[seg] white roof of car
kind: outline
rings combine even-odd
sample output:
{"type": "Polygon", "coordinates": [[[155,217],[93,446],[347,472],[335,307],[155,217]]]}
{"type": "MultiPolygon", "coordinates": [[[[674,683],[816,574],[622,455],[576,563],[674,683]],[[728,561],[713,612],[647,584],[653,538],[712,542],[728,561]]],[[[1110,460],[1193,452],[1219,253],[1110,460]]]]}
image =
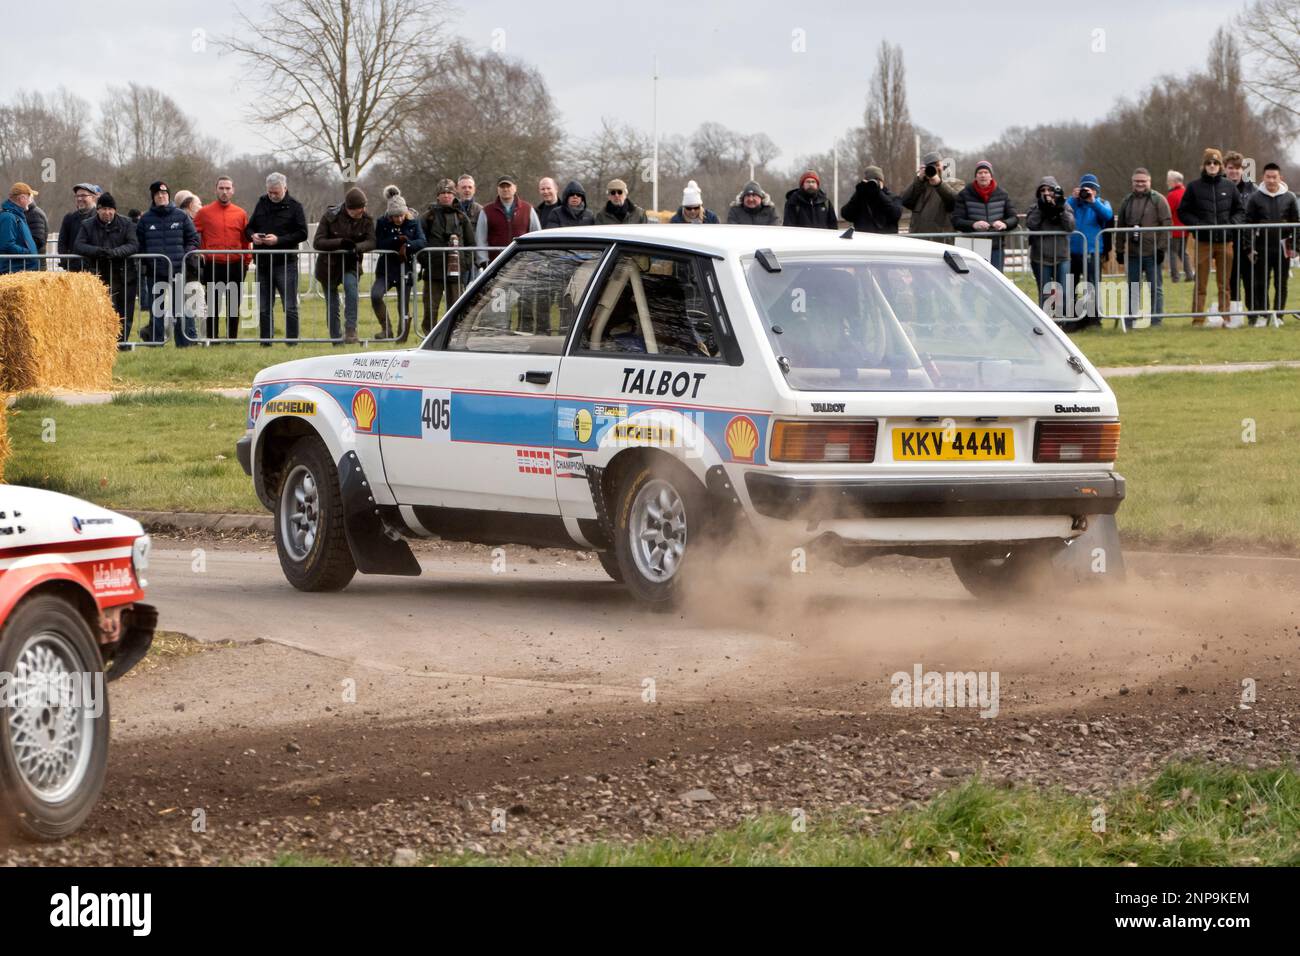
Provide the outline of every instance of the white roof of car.
{"type": "Polygon", "coordinates": [[[733,225],[648,224],[644,225],[611,225],[561,228],[529,233],[523,241],[552,240],[563,238],[613,240],[646,243],[724,257],[753,253],[759,249],[770,249],[776,253],[827,252],[840,253],[851,250],[872,253],[908,253],[939,257],[952,246],[902,236],[856,233],[849,239],[842,238],[844,230],[733,225]]]}

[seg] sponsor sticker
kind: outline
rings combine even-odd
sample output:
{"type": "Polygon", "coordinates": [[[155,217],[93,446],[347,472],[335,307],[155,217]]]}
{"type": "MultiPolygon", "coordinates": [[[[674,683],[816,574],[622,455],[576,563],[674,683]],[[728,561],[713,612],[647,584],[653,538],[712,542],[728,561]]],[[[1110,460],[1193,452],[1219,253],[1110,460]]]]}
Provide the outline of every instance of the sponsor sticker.
{"type": "Polygon", "coordinates": [[[613,433],[616,440],[624,442],[658,445],[678,445],[678,434],[676,429],[670,426],[651,424],[623,423],[614,426],[613,433]]]}
{"type": "Polygon", "coordinates": [[[78,534],[82,534],[86,527],[112,525],[114,519],[110,518],[80,518],[74,515],[71,520],[74,531],[78,534]]]}
{"type": "Polygon", "coordinates": [[[374,395],[368,388],[361,388],[354,396],[351,406],[352,415],[355,421],[357,432],[372,433],[377,413],[377,403],[374,395]]]}
{"type": "Polygon", "coordinates": [[[753,421],[747,416],[735,416],[728,424],[725,431],[725,442],[734,460],[741,462],[753,463],[759,439],[758,429],[753,421]]]}
{"type": "Polygon", "coordinates": [[[552,475],[551,451],[539,449],[516,449],[516,458],[518,471],[522,474],[539,475],[552,475]]]}
{"type": "Polygon", "coordinates": [[[268,416],[275,415],[314,416],[317,410],[316,402],[307,400],[283,399],[274,399],[265,403],[263,410],[268,416]]]}
{"type": "Polygon", "coordinates": [[[262,409],[263,399],[263,392],[260,387],[253,390],[250,400],[249,418],[251,422],[256,423],[262,409]]]}
{"type": "Polygon", "coordinates": [[[623,419],[627,417],[628,413],[628,408],[626,404],[619,404],[597,403],[594,406],[594,411],[596,418],[615,419],[623,419]]]}
{"type": "Polygon", "coordinates": [[[554,473],[557,478],[586,478],[585,463],[582,453],[573,453],[556,450],[553,454],[553,465],[554,473]]]}
{"type": "Polygon", "coordinates": [[[591,437],[593,425],[593,420],[591,414],[587,409],[583,408],[578,410],[574,417],[573,428],[576,439],[581,443],[585,443],[589,441],[591,437]]]}

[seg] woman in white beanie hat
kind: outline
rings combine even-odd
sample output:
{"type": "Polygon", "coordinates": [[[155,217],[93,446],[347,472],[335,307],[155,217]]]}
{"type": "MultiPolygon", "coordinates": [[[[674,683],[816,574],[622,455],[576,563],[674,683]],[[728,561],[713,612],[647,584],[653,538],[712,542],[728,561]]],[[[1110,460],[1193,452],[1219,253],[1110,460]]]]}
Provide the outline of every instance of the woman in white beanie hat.
{"type": "Polygon", "coordinates": [[[715,224],[719,224],[720,220],[714,212],[704,207],[702,199],[702,193],[696,181],[690,180],[683,191],[681,205],[671,219],[670,223],[715,224]]]}

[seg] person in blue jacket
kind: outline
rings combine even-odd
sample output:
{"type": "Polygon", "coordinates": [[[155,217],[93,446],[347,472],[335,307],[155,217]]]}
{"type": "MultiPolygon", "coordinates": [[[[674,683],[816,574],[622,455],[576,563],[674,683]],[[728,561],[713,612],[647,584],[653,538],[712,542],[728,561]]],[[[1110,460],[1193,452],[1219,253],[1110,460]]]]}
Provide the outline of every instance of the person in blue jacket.
{"type": "Polygon", "coordinates": [[[1067,202],[1073,213],[1075,221],[1075,235],[1070,236],[1071,271],[1077,298],[1078,290],[1084,281],[1090,283],[1089,297],[1079,308],[1078,314],[1082,320],[1081,328],[1091,325],[1099,326],[1100,263],[1103,245],[1100,235],[1102,230],[1114,225],[1114,216],[1111,204],[1101,198],[1101,186],[1096,176],[1090,173],[1083,176],[1067,202]]]}
{"type": "Polygon", "coordinates": [[[32,189],[24,183],[14,183],[9,196],[0,207],[0,274],[38,269],[41,260],[34,258],[14,258],[10,257],[36,256],[38,251],[27,221],[23,198],[30,205],[32,189]]]}
{"type": "Polygon", "coordinates": [[[380,335],[384,338],[394,338],[394,331],[389,322],[384,296],[391,287],[398,287],[399,311],[403,324],[399,333],[404,337],[410,323],[410,293],[413,287],[418,254],[427,244],[420,220],[413,215],[396,186],[389,186],[384,189],[386,204],[385,215],[376,221],[375,230],[377,257],[375,276],[370,294],[373,310],[380,324],[380,335]]]}
{"type": "Polygon", "coordinates": [[[164,182],[156,180],[150,187],[152,205],[141,217],[136,227],[140,253],[155,255],[142,261],[143,282],[142,301],[149,316],[147,327],[149,341],[161,344],[165,338],[165,319],[169,309],[175,318],[174,339],[178,348],[196,344],[197,338],[193,310],[187,305],[183,291],[184,261],[186,253],[198,249],[201,240],[191,218],[171,202],[169,186],[164,182]],[[164,256],[168,261],[167,265],[157,256],[164,256]]]}

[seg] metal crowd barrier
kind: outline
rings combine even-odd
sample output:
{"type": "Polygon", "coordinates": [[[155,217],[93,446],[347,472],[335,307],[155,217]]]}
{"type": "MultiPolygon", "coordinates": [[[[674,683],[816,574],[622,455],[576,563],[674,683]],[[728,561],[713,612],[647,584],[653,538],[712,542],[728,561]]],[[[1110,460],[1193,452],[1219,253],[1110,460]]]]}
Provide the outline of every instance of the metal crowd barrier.
{"type": "Polygon", "coordinates": [[[1292,251],[1300,250],[1300,223],[1242,223],[1203,226],[1113,227],[1101,231],[1095,248],[1088,250],[1099,276],[1105,235],[1111,237],[1112,252],[1125,251],[1125,277],[1120,283],[1102,281],[1099,315],[1124,329],[1130,320],[1147,320],[1157,325],[1166,318],[1209,319],[1217,314],[1234,327],[1239,327],[1233,320],[1240,317],[1247,326],[1252,318],[1268,317],[1270,324],[1277,324],[1286,310],[1287,285],[1294,256],[1288,255],[1283,242],[1289,240],[1292,251]],[[1164,272],[1169,265],[1168,246],[1177,231],[1186,234],[1185,261],[1195,263],[1196,284],[1191,311],[1170,311],[1159,307],[1164,302],[1164,272]],[[1154,259],[1155,282],[1148,281],[1139,262],[1137,282],[1132,279],[1132,264],[1128,254],[1130,239],[1139,242],[1139,257],[1154,259]],[[1232,247],[1233,267],[1222,277],[1217,266],[1226,260],[1222,247],[1232,247]],[[1200,253],[1202,244],[1210,246],[1210,258],[1203,276],[1200,253]],[[1208,268],[1214,267],[1214,305],[1211,309],[1208,268]],[[1165,257],[1158,256],[1161,235],[1165,235],[1165,257]],[[1205,289],[1201,309],[1195,308],[1201,289],[1205,289]],[[1118,294],[1108,291],[1107,287],[1119,286],[1118,294]]]}
{"type": "Polygon", "coordinates": [[[973,251],[987,259],[991,258],[975,243],[1000,243],[1002,247],[1003,265],[1001,270],[1005,273],[1035,275],[1031,255],[1030,240],[1037,238],[1067,238],[1073,235],[1083,238],[1080,232],[1032,231],[1026,229],[1023,218],[1015,229],[999,231],[968,232],[962,231],[919,233],[909,232],[906,237],[930,240],[956,240],[956,243],[945,243],[973,251]]]}

